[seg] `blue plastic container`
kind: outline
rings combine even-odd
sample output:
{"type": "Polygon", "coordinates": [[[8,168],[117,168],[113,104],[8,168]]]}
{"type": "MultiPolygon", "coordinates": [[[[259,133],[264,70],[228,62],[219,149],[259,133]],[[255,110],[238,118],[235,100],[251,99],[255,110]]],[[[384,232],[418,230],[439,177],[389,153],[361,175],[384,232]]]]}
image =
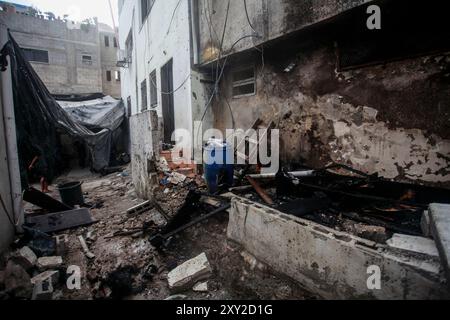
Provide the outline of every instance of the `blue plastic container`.
{"type": "Polygon", "coordinates": [[[234,152],[226,145],[228,144],[215,140],[210,140],[204,149],[204,170],[205,178],[208,189],[211,194],[215,194],[218,190],[219,179],[222,175],[225,180],[225,184],[229,187],[233,187],[234,177],[234,152]]]}

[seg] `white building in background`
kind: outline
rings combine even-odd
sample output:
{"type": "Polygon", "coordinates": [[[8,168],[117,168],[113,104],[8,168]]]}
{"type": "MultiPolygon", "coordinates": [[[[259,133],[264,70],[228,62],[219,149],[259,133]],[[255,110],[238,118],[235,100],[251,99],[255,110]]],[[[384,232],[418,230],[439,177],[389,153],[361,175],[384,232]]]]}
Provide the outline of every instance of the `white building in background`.
{"type": "Polygon", "coordinates": [[[119,0],[119,36],[120,52],[119,63],[122,67],[121,76],[121,86],[122,98],[131,116],[131,129],[133,174],[134,182],[139,193],[144,196],[148,193],[148,160],[157,154],[161,145],[172,144],[172,134],[175,129],[185,129],[193,136],[194,121],[203,110],[205,106],[205,93],[200,81],[200,75],[193,69],[195,52],[192,48],[191,33],[191,1],[187,0],[119,0]]]}

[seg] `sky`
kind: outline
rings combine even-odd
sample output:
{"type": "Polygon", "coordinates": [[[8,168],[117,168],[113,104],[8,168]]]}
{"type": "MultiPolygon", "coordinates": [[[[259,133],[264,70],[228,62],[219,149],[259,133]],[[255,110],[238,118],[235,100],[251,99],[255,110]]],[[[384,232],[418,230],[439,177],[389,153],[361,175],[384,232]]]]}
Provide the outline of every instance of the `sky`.
{"type": "MultiPolygon", "coordinates": [[[[98,17],[100,22],[113,26],[113,20],[112,18],[108,0],[4,0],[7,1],[25,5],[31,5],[39,9],[40,11],[45,12],[49,11],[54,13],[57,16],[63,16],[64,14],[68,14],[70,19],[76,21],[81,21],[87,18],[98,17]]],[[[111,0],[112,5],[115,17],[116,27],[118,23],[118,15],[117,0],[111,0]]]]}

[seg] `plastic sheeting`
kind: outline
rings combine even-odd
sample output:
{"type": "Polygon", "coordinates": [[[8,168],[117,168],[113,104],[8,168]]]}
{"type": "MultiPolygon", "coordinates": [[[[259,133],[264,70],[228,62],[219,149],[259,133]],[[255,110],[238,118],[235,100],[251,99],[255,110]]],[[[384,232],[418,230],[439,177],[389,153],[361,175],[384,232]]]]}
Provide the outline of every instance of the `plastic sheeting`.
{"type": "Polygon", "coordinates": [[[118,101],[113,102],[111,97],[106,97],[103,102],[96,101],[92,102],[80,103],[71,106],[69,102],[62,103],[68,110],[63,109],[54,98],[22,53],[22,50],[9,32],[9,41],[1,51],[1,60],[3,72],[8,64],[5,56],[10,56],[16,123],[18,138],[18,145],[23,184],[27,183],[27,167],[35,155],[42,157],[48,170],[46,174],[50,181],[62,166],[60,152],[61,148],[58,137],[60,133],[66,134],[77,140],[81,140],[85,142],[90,152],[92,170],[99,171],[109,166],[114,133],[121,125],[125,117],[125,110],[122,103],[118,101]]]}

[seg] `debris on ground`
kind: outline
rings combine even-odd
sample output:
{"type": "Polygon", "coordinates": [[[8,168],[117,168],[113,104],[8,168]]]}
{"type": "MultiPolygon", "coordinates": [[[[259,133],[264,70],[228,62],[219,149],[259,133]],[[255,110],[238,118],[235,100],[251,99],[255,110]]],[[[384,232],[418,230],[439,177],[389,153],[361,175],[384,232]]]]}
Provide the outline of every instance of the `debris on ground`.
{"type": "Polygon", "coordinates": [[[205,253],[203,253],[198,256],[184,263],[175,269],[171,271],[168,275],[168,279],[169,287],[172,292],[180,292],[187,289],[191,287],[200,281],[206,280],[210,277],[212,272],[211,267],[205,253]]]}

